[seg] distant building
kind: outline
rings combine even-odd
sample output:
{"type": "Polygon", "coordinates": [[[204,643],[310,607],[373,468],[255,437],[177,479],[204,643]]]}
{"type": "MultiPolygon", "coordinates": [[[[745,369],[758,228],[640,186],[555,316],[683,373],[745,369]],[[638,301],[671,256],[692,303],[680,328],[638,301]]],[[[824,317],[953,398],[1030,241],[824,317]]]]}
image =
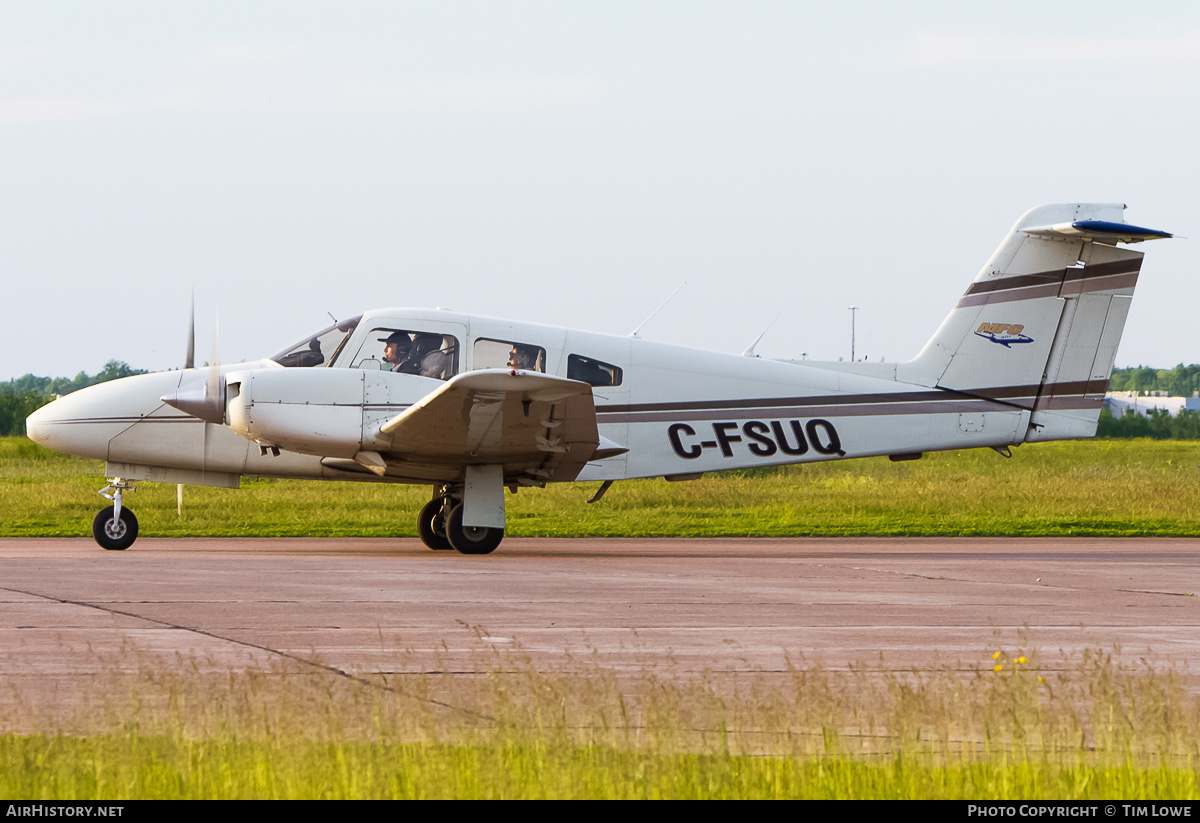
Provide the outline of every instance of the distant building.
{"type": "Polygon", "coordinates": [[[1200,392],[1190,398],[1167,396],[1165,391],[1122,391],[1107,393],[1103,405],[1116,417],[1122,417],[1128,409],[1146,417],[1151,410],[1158,409],[1165,410],[1174,417],[1183,409],[1200,411],[1200,392]]]}

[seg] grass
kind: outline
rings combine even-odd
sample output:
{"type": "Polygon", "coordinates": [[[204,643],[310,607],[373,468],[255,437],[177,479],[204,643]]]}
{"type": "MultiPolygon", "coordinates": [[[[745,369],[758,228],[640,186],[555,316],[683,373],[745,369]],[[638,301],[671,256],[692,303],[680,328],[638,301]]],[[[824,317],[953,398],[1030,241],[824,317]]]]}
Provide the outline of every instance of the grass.
{"type": "MultiPolygon", "coordinates": [[[[988,449],[935,453],[915,462],[894,463],[882,458],[709,475],[690,483],[643,480],[616,483],[600,503],[586,504],[597,484],[563,484],[507,496],[509,536],[720,536],[979,535],[1200,536],[1200,441],[1086,440],[1023,446],[1007,461],[988,449]]],[[[283,480],[245,480],[241,490],[187,487],[182,517],[176,514],[176,489],[172,485],[143,483],[125,501],[138,515],[143,536],[415,536],[415,514],[430,495],[429,487],[283,480]]],[[[22,438],[0,438],[0,485],[8,489],[0,536],[86,536],[95,512],[106,503],[94,493],[103,485],[103,464],[54,454],[22,438]]]]}
{"type": "Polygon", "coordinates": [[[401,651],[391,672],[356,678],[290,663],[266,670],[221,671],[194,659],[163,660],[131,651],[106,662],[84,692],[70,697],[28,687],[8,675],[0,708],[0,782],[0,797],[30,800],[190,798],[896,798],[1131,800],[1195,799],[1198,793],[1200,706],[1175,673],[1126,666],[1112,654],[1091,650],[1052,672],[1040,669],[1034,652],[1001,652],[997,672],[993,659],[926,672],[896,672],[874,667],[833,670],[806,664],[732,680],[674,672],[669,665],[620,675],[582,659],[550,671],[537,671],[519,651],[481,655],[474,676],[452,673],[401,651]]]}
{"type": "MultiPolygon", "coordinates": [[[[1199,795],[1200,705],[1177,672],[1125,665],[1116,655],[1094,649],[1048,671],[1031,650],[997,650],[997,658],[901,673],[867,665],[835,670],[796,660],[784,671],[729,675],[681,673],[668,664],[638,672],[617,672],[585,659],[569,659],[554,671],[538,671],[521,653],[490,650],[464,672],[402,650],[388,671],[356,677],[291,660],[270,668],[222,669],[203,659],[162,659],[132,649],[46,687],[20,659],[0,664],[0,797],[34,800],[169,798],[888,798],[1193,800],[1199,795]]],[[[880,459],[708,476],[696,482],[633,481],[616,484],[600,504],[585,504],[595,486],[564,485],[508,497],[509,535],[793,536],[798,535],[1200,535],[1200,443],[1163,441],[1078,441],[1021,448],[1007,461],[988,451],[945,452],[900,465],[880,459]]],[[[423,487],[257,480],[238,491],[188,488],[182,518],[176,514],[174,487],[147,483],[126,500],[138,513],[144,535],[415,535],[414,516],[430,493],[423,487]]],[[[0,486],[7,490],[0,536],[89,534],[104,466],[46,451],[21,437],[0,439],[0,486]]]]}

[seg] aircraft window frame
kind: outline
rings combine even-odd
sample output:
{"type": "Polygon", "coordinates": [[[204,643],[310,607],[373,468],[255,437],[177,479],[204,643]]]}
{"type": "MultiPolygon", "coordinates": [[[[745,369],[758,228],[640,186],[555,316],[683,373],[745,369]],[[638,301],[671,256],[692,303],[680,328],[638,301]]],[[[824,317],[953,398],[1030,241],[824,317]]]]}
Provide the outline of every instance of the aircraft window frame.
{"type": "Polygon", "coordinates": [[[532,343],[494,338],[479,337],[474,340],[472,366],[473,370],[504,368],[545,373],[547,357],[545,348],[532,343]],[[512,350],[518,346],[534,352],[534,366],[515,366],[512,361],[512,350]]]}
{"type": "Polygon", "coordinates": [[[305,337],[271,357],[269,359],[286,368],[299,368],[329,367],[333,365],[360,322],[362,314],[335,323],[305,337]],[[325,353],[326,348],[332,348],[331,352],[327,357],[325,353]],[[314,356],[321,358],[313,363],[314,356]],[[332,339],[324,341],[332,335],[332,339]],[[331,345],[335,340],[337,345],[331,345]],[[341,334],[340,340],[336,335],[341,334]]]}
{"type": "MultiPolygon", "coordinates": [[[[426,351],[422,357],[423,371],[412,371],[404,370],[394,373],[401,373],[423,376],[441,380],[448,380],[458,374],[459,356],[459,342],[457,336],[452,334],[420,329],[402,328],[392,324],[372,327],[354,355],[350,359],[348,367],[360,369],[369,368],[363,363],[375,363],[379,371],[394,371],[396,367],[390,365],[383,360],[383,354],[386,347],[385,339],[396,333],[404,333],[411,337],[424,336],[436,337],[442,340],[439,348],[426,351]],[[424,363],[435,351],[446,355],[444,365],[435,373],[426,374],[423,372],[436,367],[436,362],[424,363]]],[[[416,367],[415,361],[402,361],[398,366],[416,367]]]]}
{"type": "Polygon", "coordinates": [[[567,378],[587,383],[595,387],[613,387],[622,385],[623,371],[621,367],[594,358],[572,353],[568,355],[567,378]],[[600,375],[608,375],[606,379],[600,375]]]}

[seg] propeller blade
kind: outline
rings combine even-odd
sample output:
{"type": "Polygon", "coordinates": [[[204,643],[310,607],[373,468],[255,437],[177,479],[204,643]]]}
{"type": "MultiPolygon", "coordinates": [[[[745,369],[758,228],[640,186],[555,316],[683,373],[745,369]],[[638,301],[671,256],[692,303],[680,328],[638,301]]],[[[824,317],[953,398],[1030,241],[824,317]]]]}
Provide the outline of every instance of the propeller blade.
{"type": "Polygon", "coordinates": [[[191,300],[191,309],[189,319],[189,324],[186,357],[184,369],[192,369],[195,367],[194,362],[195,340],[195,320],[194,289],[191,300]]]}
{"type": "MultiPolygon", "coordinates": [[[[220,372],[219,351],[219,320],[214,331],[213,359],[206,379],[185,383],[172,394],[165,395],[160,398],[163,402],[192,416],[216,425],[224,425],[226,385],[220,372]]],[[[206,427],[205,432],[206,439],[208,433],[206,427]]],[[[207,453],[207,438],[205,448],[207,453]]]]}
{"type": "Polygon", "coordinates": [[[220,380],[219,332],[219,314],[214,321],[214,332],[212,352],[208,382],[208,398],[216,398],[218,394],[218,384],[220,380]]]}

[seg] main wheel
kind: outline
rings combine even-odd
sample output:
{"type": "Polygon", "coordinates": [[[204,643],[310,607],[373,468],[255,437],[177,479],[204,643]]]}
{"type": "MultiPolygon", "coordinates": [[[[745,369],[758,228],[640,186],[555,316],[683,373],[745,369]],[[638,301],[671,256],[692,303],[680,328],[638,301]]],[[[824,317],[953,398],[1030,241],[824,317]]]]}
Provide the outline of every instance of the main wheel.
{"type": "Polygon", "coordinates": [[[418,532],[422,541],[429,549],[438,551],[454,549],[447,537],[445,519],[443,512],[445,501],[437,496],[423,507],[418,516],[418,532]]]}
{"type": "Polygon", "coordinates": [[[492,553],[503,539],[504,529],[485,527],[467,527],[462,524],[463,504],[457,504],[450,512],[446,525],[446,533],[452,547],[460,553],[470,555],[480,555],[492,553]]]}
{"type": "Polygon", "coordinates": [[[93,536],[97,543],[105,550],[124,550],[130,547],[136,539],[138,534],[138,521],[130,509],[122,507],[119,519],[114,517],[114,506],[110,506],[97,513],[92,525],[93,536]]]}

